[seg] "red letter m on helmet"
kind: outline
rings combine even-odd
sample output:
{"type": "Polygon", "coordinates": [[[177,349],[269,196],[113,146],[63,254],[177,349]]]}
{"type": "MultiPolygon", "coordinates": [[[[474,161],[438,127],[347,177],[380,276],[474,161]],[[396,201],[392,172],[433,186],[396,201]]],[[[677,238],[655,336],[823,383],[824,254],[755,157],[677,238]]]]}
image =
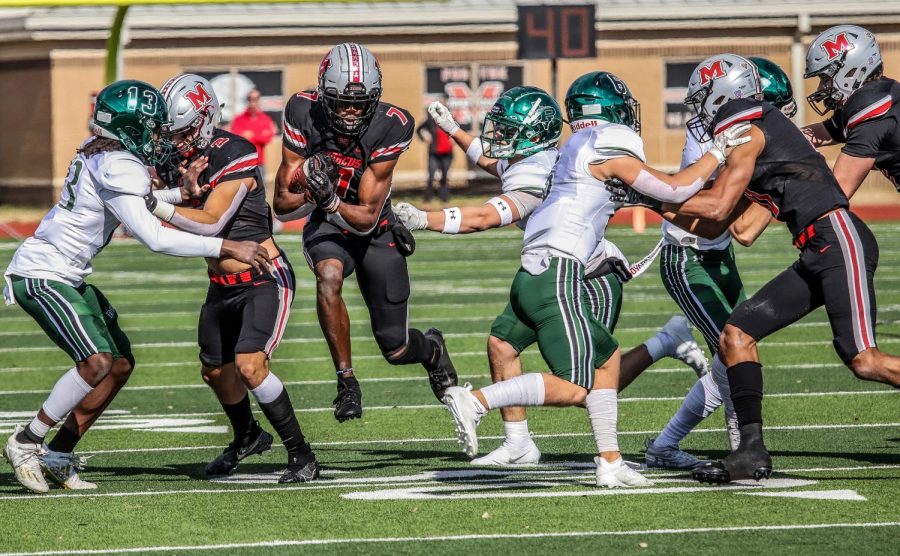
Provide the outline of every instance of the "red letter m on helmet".
{"type": "Polygon", "coordinates": [[[706,85],[711,80],[717,79],[725,76],[725,73],[722,60],[717,60],[708,66],[702,66],[699,70],[700,85],[706,85]]]}
{"type": "Polygon", "coordinates": [[[853,48],[853,46],[848,39],[846,33],[839,33],[833,41],[829,40],[823,41],[821,46],[825,51],[829,61],[833,60],[839,56],[844,52],[853,48]]]}
{"type": "Polygon", "coordinates": [[[184,97],[190,101],[196,110],[200,110],[204,106],[209,103],[212,99],[209,93],[205,89],[202,84],[198,83],[193,91],[190,90],[185,93],[184,97]]]}

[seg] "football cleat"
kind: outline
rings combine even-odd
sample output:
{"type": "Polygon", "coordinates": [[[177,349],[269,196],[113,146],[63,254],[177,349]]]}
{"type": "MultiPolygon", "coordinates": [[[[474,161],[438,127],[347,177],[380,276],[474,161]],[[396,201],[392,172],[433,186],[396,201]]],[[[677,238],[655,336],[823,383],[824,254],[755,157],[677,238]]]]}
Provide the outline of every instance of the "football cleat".
{"type": "Polygon", "coordinates": [[[44,474],[50,480],[63,488],[73,490],[83,490],[96,489],[97,485],[80,478],[78,472],[83,470],[88,457],[77,456],[72,453],[56,452],[45,448],[39,458],[44,474]]]}
{"type": "Polygon", "coordinates": [[[334,410],[334,416],[338,422],[342,422],[353,419],[360,418],[362,414],[361,398],[362,398],[359,383],[355,377],[339,378],[337,384],[337,397],[333,400],[334,410]]]}
{"type": "Polygon", "coordinates": [[[693,470],[692,476],[696,481],[714,484],[720,484],[743,479],[752,479],[757,481],[769,478],[772,472],[772,463],[771,458],[762,441],[762,423],[753,423],[741,427],[741,444],[738,449],[734,451],[721,461],[714,461],[704,462],[693,470]]]}
{"type": "Polygon", "coordinates": [[[310,461],[301,465],[289,465],[285,470],[277,482],[281,484],[292,483],[303,483],[312,481],[318,479],[320,475],[320,468],[316,459],[310,461]]]}
{"type": "Polygon", "coordinates": [[[472,386],[467,383],[464,387],[454,386],[447,388],[442,401],[447,407],[454,419],[459,443],[463,448],[464,453],[472,459],[478,454],[478,440],[476,430],[481,418],[487,413],[471,392],[472,386]]]}
{"type": "Polygon", "coordinates": [[[254,428],[241,445],[234,441],[229,444],[222,453],[206,466],[205,471],[206,476],[214,476],[227,475],[233,472],[241,461],[251,455],[264,453],[272,448],[273,436],[260,427],[258,422],[254,422],[254,428]]]}
{"type": "Polygon", "coordinates": [[[676,447],[657,447],[653,444],[655,439],[651,438],[646,440],[645,463],[648,468],[672,470],[681,470],[692,469],[701,463],[696,457],[676,447]]]}
{"type": "Polygon", "coordinates": [[[596,483],[598,487],[615,488],[626,487],[645,487],[653,485],[652,481],[646,478],[637,471],[626,465],[621,457],[614,462],[610,463],[600,457],[595,457],[594,461],[596,465],[596,483]]]}
{"type": "Polygon", "coordinates": [[[539,463],[541,454],[540,450],[530,437],[525,445],[521,446],[513,446],[505,442],[487,455],[472,460],[471,464],[477,466],[497,466],[504,467],[508,466],[535,465],[539,463]]]}
{"type": "Polygon", "coordinates": [[[693,337],[688,319],[681,315],[677,315],[672,317],[660,331],[670,336],[674,340],[675,346],[674,350],[669,356],[684,363],[692,368],[699,378],[708,372],[708,362],[703,351],[696,342],[693,337]]]}
{"type": "Polygon", "coordinates": [[[30,490],[36,493],[45,493],[49,491],[49,486],[44,477],[41,468],[39,459],[43,452],[42,446],[36,443],[20,442],[16,439],[23,429],[22,425],[17,425],[13,433],[9,438],[4,448],[4,457],[14,469],[16,480],[30,490]]]}
{"type": "Polygon", "coordinates": [[[423,334],[427,340],[435,343],[438,351],[436,361],[423,364],[428,374],[431,388],[435,396],[439,401],[443,399],[445,391],[450,387],[457,386],[458,382],[457,373],[451,360],[441,331],[435,328],[432,328],[423,334]]]}

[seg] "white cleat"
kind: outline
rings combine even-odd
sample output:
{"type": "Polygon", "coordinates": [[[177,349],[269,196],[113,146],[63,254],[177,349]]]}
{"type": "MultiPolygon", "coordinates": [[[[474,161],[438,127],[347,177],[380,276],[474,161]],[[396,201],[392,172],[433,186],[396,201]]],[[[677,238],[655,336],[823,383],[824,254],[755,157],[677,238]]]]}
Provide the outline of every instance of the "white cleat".
{"type": "Polygon", "coordinates": [[[594,461],[596,465],[596,482],[598,487],[615,488],[626,487],[646,487],[651,486],[654,484],[638,472],[630,467],[620,458],[614,462],[610,463],[599,457],[595,457],[594,461]]]}
{"type": "Polygon", "coordinates": [[[36,443],[22,443],[15,438],[23,429],[22,425],[17,425],[13,433],[9,438],[5,446],[4,453],[5,458],[15,470],[15,476],[19,483],[35,493],[45,493],[49,491],[49,486],[44,478],[41,468],[39,458],[43,451],[41,445],[36,443]]]}
{"type": "Polygon", "coordinates": [[[539,464],[541,453],[539,449],[530,437],[524,446],[512,446],[505,442],[499,447],[483,457],[477,458],[471,461],[471,465],[482,466],[496,466],[505,467],[509,466],[534,465],[539,464]]]}
{"type": "Polygon", "coordinates": [[[473,459],[478,453],[478,440],[476,430],[481,418],[485,414],[485,410],[471,392],[472,386],[468,383],[463,387],[455,386],[447,388],[442,401],[447,407],[453,417],[455,422],[458,440],[465,454],[473,459]]]}
{"type": "Polygon", "coordinates": [[[699,378],[708,372],[709,368],[708,361],[703,351],[694,339],[688,319],[680,314],[672,317],[661,330],[675,340],[675,349],[669,356],[675,359],[681,361],[692,368],[699,378]]]}
{"type": "Polygon", "coordinates": [[[77,456],[72,453],[68,453],[51,451],[46,448],[40,459],[41,466],[44,471],[45,476],[58,485],[66,489],[75,490],[88,490],[97,488],[96,484],[81,479],[78,474],[84,467],[87,457],[77,456]]]}

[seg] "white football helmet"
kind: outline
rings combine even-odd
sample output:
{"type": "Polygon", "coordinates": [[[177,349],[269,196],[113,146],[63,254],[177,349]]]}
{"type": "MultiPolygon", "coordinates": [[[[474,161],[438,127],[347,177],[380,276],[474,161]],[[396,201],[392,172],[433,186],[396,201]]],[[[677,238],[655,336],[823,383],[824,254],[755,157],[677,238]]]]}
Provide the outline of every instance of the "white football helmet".
{"type": "Polygon", "coordinates": [[[756,64],[745,58],[734,54],[719,54],[703,61],[694,69],[689,82],[687,96],[683,102],[697,115],[686,123],[690,131],[699,142],[706,142],[712,139],[711,127],[714,117],[725,103],[734,99],[749,98],[762,100],[761,82],[756,64]]]}
{"type": "Polygon", "coordinates": [[[172,136],[189,131],[194,132],[190,140],[180,145],[178,152],[181,156],[189,156],[208,147],[212,139],[214,131],[220,120],[222,107],[210,82],[204,78],[194,74],[181,74],[168,80],[160,90],[167,104],[169,117],[172,122],[171,132],[172,136]]]}
{"type": "Polygon", "coordinates": [[[380,67],[375,57],[365,46],[354,43],[342,43],[331,49],[320,64],[318,80],[318,95],[330,125],[341,134],[352,136],[361,135],[374,115],[382,92],[382,77],[380,67]],[[349,105],[361,109],[361,115],[339,115],[339,108],[349,105]]]}
{"type": "Polygon", "coordinates": [[[817,90],[807,97],[808,102],[819,115],[823,115],[841,106],[851,94],[863,84],[871,76],[878,73],[882,67],[882,58],[874,35],[864,28],[854,25],[838,25],[823,32],[812,42],[807,52],[804,78],[819,77],[821,81],[817,90]]]}

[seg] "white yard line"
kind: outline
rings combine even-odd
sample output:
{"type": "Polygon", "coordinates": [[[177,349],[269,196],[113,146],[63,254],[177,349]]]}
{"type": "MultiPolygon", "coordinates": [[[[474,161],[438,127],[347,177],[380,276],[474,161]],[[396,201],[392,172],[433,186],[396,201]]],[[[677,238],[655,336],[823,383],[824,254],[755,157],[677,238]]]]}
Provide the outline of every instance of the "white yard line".
{"type": "Polygon", "coordinates": [[[780,525],[754,525],[730,527],[655,529],[615,531],[575,531],[565,532],[472,534],[417,537],[402,537],[288,540],[278,540],[220,544],[134,547],[122,548],[3,553],[0,556],[52,556],[69,554],[74,555],[93,555],[122,553],[177,552],[216,550],[230,550],[254,548],[269,548],[350,544],[385,544],[435,542],[446,542],[472,540],[576,538],[666,535],[701,534],[739,532],[782,531],[899,527],[900,522],[831,523],[780,525]]]}

